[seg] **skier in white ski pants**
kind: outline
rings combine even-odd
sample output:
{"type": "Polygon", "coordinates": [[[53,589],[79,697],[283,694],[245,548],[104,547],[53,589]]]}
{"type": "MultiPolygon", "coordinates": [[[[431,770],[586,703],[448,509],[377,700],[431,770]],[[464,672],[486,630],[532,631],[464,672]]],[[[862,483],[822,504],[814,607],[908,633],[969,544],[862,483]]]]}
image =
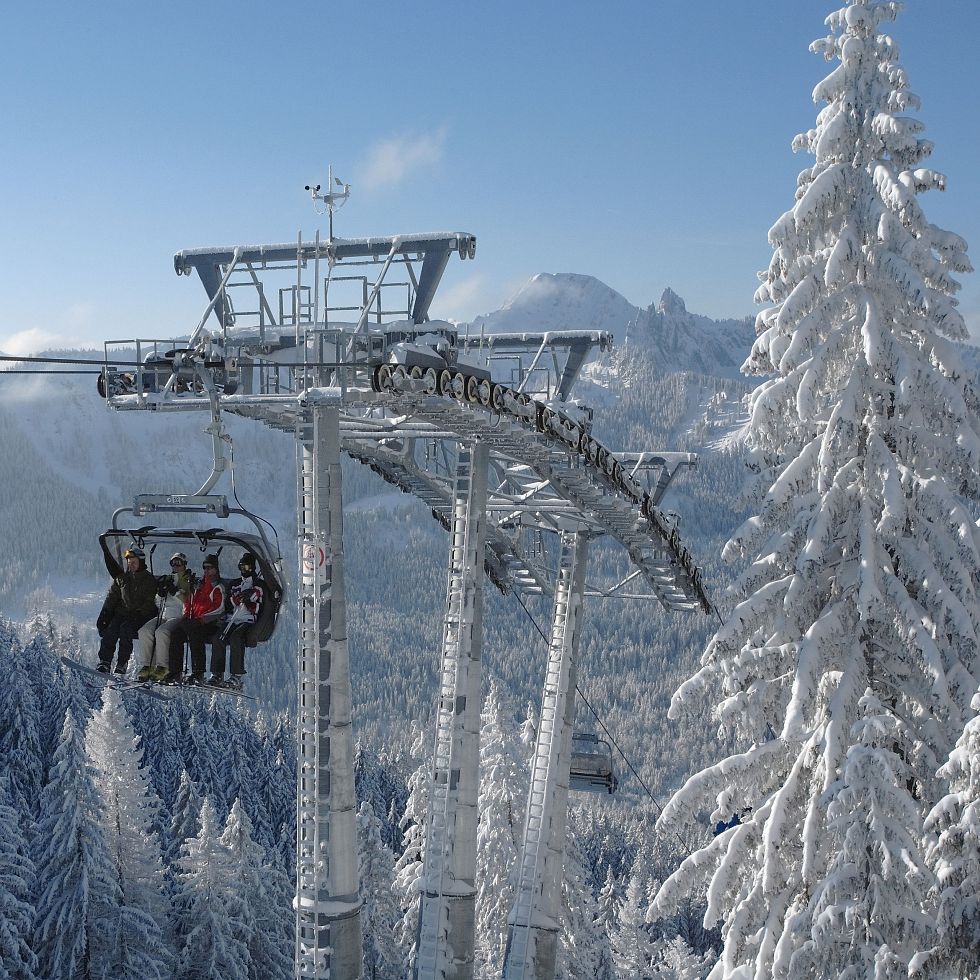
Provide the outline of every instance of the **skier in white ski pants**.
{"type": "Polygon", "coordinates": [[[186,555],[177,551],[170,560],[171,575],[161,579],[161,594],[158,600],[160,606],[158,616],[151,619],[138,631],[141,668],[136,680],[158,680],[168,672],[170,642],[173,632],[183,615],[184,603],[193,586],[192,576],[188,570],[186,555]]]}

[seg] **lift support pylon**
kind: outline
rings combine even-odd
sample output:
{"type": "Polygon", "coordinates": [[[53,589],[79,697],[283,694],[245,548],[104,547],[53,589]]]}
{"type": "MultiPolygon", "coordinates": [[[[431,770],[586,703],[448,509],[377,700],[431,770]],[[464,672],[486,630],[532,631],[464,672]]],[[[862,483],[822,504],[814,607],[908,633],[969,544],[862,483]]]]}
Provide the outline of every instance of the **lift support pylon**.
{"type": "Polygon", "coordinates": [[[555,976],[571,755],[578,649],[581,632],[588,536],[582,532],[562,532],[558,580],[555,591],[549,653],[534,755],[515,903],[508,919],[508,937],[503,976],[507,980],[552,980],[555,976]]]}
{"type": "Polygon", "coordinates": [[[361,976],[362,946],[356,840],[356,818],[353,770],[352,699],[346,628],[340,453],[339,407],[314,403],[304,414],[296,428],[299,477],[300,645],[297,732],[298,755],[296,936],[295,975],[299,978],[355,980],[361,976]]]}
{"type": "Polygon", "coordinates": [[[472,980],[474,969],[476,847],[482,652],[483,589],[488,461],[488,447],[478,442],[470,447],[460,445],[454,488],[454,508],[450,539],[450,557],[432,783],[429,809],[415,976],[416,980],[472,980]]]}

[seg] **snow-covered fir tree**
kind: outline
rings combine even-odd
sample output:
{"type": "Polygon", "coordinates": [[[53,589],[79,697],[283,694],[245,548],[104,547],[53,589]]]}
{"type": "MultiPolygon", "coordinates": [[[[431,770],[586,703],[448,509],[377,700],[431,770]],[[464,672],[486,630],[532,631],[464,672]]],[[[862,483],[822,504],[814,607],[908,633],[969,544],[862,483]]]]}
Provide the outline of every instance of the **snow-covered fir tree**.
{"type": "Polygon", "coordinates": [[[200,812],[202,804],[196,787],[186,769],[181,769],[169,832],[170,844],[168,858],[172,861],[176,860],[184,843],[188,840],[197,836],[200,830],[200,812]]]}
{"type": "Polygon", "coordinates": [[[478,799],[476,929],[475,976],[487,979],[500,976],[507,942],[507,918],[515,898],[514,870],[520,853],[524,806],[520,763],[516,753],[513,735],[508,732],[497,686],[491,683],[481,716],[480,783],[478,799]]]}
{"type": "Polygon", "coordinates": [[[681,936],[677,936],[670,940],[659,944],[651,974],[652,980],[704,980],[709,974],[713,958],[709,952],[700,956],[691,949],[681,936]]]}
{"type": "MultiPolygon", "coordinates": [[[[927,857],[937,879],[939,940],[935,948],[924,952],[915,963],[917,976],[926,977],[939,974],[958,976],[980,976],[980,717],[974,717],[967,724],[962,735],[939,775],[949,780],[950,792],[936,804],[925,823],[930,839],[927,857]]],[[[973,699],[973,708],[980,712],[980,692],[973,699]]]]}
{"type": "Polygon", "coordinates": [[[117,902],[117,889],[98,814],[99,805],[85,754],[81,729],[72,711],[66,713],[61,739],[53,760],[49,780],[41,792],[34,861],[40,886],[36,903],[37,912],[33,944],[39,960],[38,975],[44,977],[63,977],[113,975],[107,958],[112,954],[110,928],[117,902]]]}
{"type": "Polygon", "coordinates": [[[182,854],[177,863],[180,870],[177,889],[173,902],[179,955],[175,980],[210,980],[216,976],[226,980],[249,980],[250,955],[248,946],[247,909],[245,898],[237,892],[232,857],[218,835],[219,827],[215,805],[208,797],[201,808],[199,833],[182,846],[182,854]]]}
{"type": "MultiPolygon", "coordinates": [[[[167,940],[170,932],[169,911],[164,895],[164,878],[160,838],[155,830],[160,803],[150,783],[148,771],[142,766],[143,750],[118,691],[110,687],[103,692],[103,708],[90,719],[86,734],[86,751],[93,773],[100,804],[99,817],[110,860],[114,866],[122,904],[143,911],[149,919],[149,931],[133,938],[143,954],[158,962],[158,970],[163,971],[168,958],[167,940]]],[[[133,918],[132,923],[137,926],[140,920],[133,918]]]]}
{"type": "Polygon", "coordinates": [[[578,840],[571,834],[566,838],[564,860],[564,878],[562,894],[561,925],[557,954],[556,980],[591,980],[599,975],[600,965],[609,959],[609,938],[598,924],[598,906],[589,881],[589,876],[578,840]]]}
{"type": "Polygon", "coordinates": [[[523,746],[528,757],[532,755],[534,750],[537,734],[537,713],[533,702],[529,701],[526,707],[525,717],[519,729],[519,738],[520,742],[523,746]]]}
{"type": "Polygon", "coordinates": [[[40,732],[42,723],[34,690],[30,682],[27,661],[33,658],[20,645],[12,630],[0,621],[0,655],[5,666],[4,684],[0,693],[0,756],[4,761],[4,773],[9,781],[10,802],[20,813],[30,813],[36,808],[42,769],[41,740],[40,732]]]}
{"type": "Polygon", "coordinates": [[[424,867],[426,817],[428,809],[431,766],[428,735],[418,726],[413,723],[410,756],[419,763],[408,779],[409,796],[400,824],[402,832],[402,852],[395,865],[394,889],[401,911],[401,917],[396,927],[396,939],[402,951],[406,974],[411,974],[416,953],[416,943],[420,909],[420,900],[424,867]]]}
{"type": "Polygon", "coordinates": [[[240,801],[234,799],[220,841],[229,854],[228,888],[242,900],[241,921],[244,939],[249,953],[248,977],[252,980],[285,980],[292,975],[293,960],[294,922],[291,906],[293,891],[290,881],[273,860],[269,861],[261,845],[254,840],[251,822],[240,801]]]}
{"type": "MultiPolygon", "coordinates": [[[[170,828],[173,815],[170,811],[170,806],[177,797],[181,776],[185,772],[179,750],[180,729],[176,723],[174,706],[168,705],[167,710],[159,710],[159,706],[146,699],[138,699],[132,704],[134,726],[141,736],[143,751],[143,763],[147,770],[154,790],[160,802],[154,827],[164,845],[167,855],[176,857],[182,837],[177,849],[169,850],[170,828]]],[[[187,836],[193,836],[195,829],[187,836]]]]}
{"type": "MultiPolygon", "coordinates": [[[[36,642],[31,644],[32,650],[42,646],[44,653],[34,659],[34,685],[40,722],[38,728],[43,765],[41,770],[42,780],[47,778],[46,766],[52,758],[60,737],[65,714],[70,701],[78,708],[84,701],[84,696],[77,679],[66,676],[68,669],[59,663],[47,648],[47,643],[36,642]]],[[[60,638],[56,649],[62,649],[60,638]]]]}
{"type": "Polygon", "coordinates": [[[597,924],[611,937],[616,928],[622,898],[619,893],[619,889],[611,865],[607,867],[604,882],[597,896],[597,924]]]}
{"type": "Polygon", "coordinates": [[[196,786],[201,795],[211,800],[217,808],[218,815],[223,819],[227,812],[224,803],[224,785],[219,774],[223,741],[219,736],[207,713],[207,705],[194,705],[195,710],[190,717],[186,734],[181,747],[184,754],[185,765],[193,777],[196,786]]]}
{"type": "Polygon", "coordinates": [[[931,936],[932,919],[923,912],[931,882],[918,847],[919,811],[905,789],[913,777],[912,769],[891,748],[900,743],[897,718],[868,691],[859,703],[862,716],[853,729],[855,742],[848,750],[839,790],[828,806],[828,826],[841,847],[831,858],[825,877],[815,888],[811,935],[793,955],[795,969],[805,975],[907,977],[909,961],[931,936]]]}
{"type": "Polygon", "coordinates": [[[268,819],[274,842],[279,846],[280,863],[283,868],[292,867],[295,859],[296,750],[294,737],[287,718],[281,715],[269,735],[266,750],[271,759],[271,780],[262,795],[269,815],[268,819]]]}
{"type": "Polygon", "coordinates": [[[359,879],[362,904],[361,920],[364,954],[364,976],[370,980],[397,977],[401,974],[402,954],[394,938],[400,912],[393,893],[395,856],[384,844],[381,834],[381,822],[371,805],[364,800],[357,814],[359,879]]]}
{"type": "Polygon", "coordinates": [[[216,699],[218,703],[212,705],[212,724],[220,730],[235,729],[238,733],[237,737],[225,739],[220,747],[222,751],[218,757],[219,782],[223,797],[228,812],[236,799],[248,813],[257,813],[259,809],[255,795],[255,761],[260,755],[258,741],[250,727],[236,724],[242,717],[244,701],[229,702],[216,699]]]}
{"type": "Polygon", "coordinates": [[[615,967],[615,976],[621,977],[630,976],[638,979],[650,977],[653,954],[653,945],[645,921],[645,913],[648,906],[648,895],[645,879],[640,869],[635,868],[628,883],[624,900],[619,908],[615,930],[611,935],[612,957],[615,967]]]}
{"type": "Polygon", "coordinates": [[[16,811],[9,804],[9,780],[5,777],[0,780],[0,977],[12,980],[35,980],[37,961],[31,944],[35,913],[34,903],[36,882],[35,867],[25,849],[16,811]]]}
{"type": "Polygon", "coordinates": [[[756,298],[765,305],[745,371],[772,376],[753,393],[748,436],[750,464],[757,476],[758,510],[731,538],[725,557],[749,559],[738,585],[740,600],[707,647],[700,672],[678,690],[670,710],[676,719],[713,701],[724,739],[734,736],[743,750],[692,778],[669,804],[664,819],[676,822],[743,816],[684,864],[664,885],[656,903],[663,913],[700,880],[709,879],[707,922],[723,922],[724,951],[712,976],[809,976],[820,957],[863,975],[867,963],[892,976],[923,923],[913,906],[929,874],[917,846],[901,851],[907,882],[889,864],[903,841],[916,843],[925,811],[946,792],[938,770],[970,716],[970,700],[978,685],[980,533],[962,501],[980,496],[980,445],[977,392],[948,340],[966,336],[956,305],[954,274],[970,270],[965,241],[927,221],[918,195],[945,186],[945,177],[921,164],[932,148],[911,112],[918,108],[892,38],[883,31],[899,5],[881,0],[855,0],[828,17],[829,32],[812,49],[839,64],[813,91],[822,107],[814,128],[794,141],[816,159],[799,177],[795,204],[769,230],[774,254],[756,298]],[[839,859],[853,845],[867,848],[867,859],[846,870],[839,859]],[[866,744],[870,725],[887,732],[886,741],[866,744]],[[878,819],[877,800],[892,807],[887,821],[878,819]],[[833,930],[823,913],[840,916],[833,930]],[[887,767],[862,764],[874,756],[887,767]],[[874,926],[867,919],[873,892],[874,926]]]}

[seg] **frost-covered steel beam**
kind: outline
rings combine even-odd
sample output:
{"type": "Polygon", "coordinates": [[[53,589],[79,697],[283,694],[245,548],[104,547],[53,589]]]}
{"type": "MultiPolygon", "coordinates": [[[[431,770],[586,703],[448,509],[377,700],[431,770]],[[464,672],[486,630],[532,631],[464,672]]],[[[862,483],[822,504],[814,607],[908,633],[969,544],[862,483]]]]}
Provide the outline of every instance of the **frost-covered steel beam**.
{"type": "Polygon", "coordinates": [[[488,459],[488,448],[478,443],[469,448],[460,446],[456,471],[439,697],[437,705],[433,774],[430,792],[415,975],[416,980],[471,980],[474,971],[476,846],[482,651],[483,577],[488,459]]]}
{"type": "Polygon", "coordinates": [[[484,348],[497,352],[511,350],[527,351],[536,349],[543,345],[552,348],[570,348],[588,340],[591,347],[597,347],[602,351],[612,350],[614,336],[610,331],[598,330],[552,330],[543,332],[539,331],[479,333],[466,334],[458,340],[460,348],[465,350],[484,348]]]}
{"type": "Polygon", "coordinates": [[[298,674],[297,736],[298,753],[296,863],[297,870],[295,977],[322,980],[361,977],[361,934],[354,783],[354,752],[351,725],[352,699],[346,628],[340,453],[339,408],[321,405],[312,407],[297,426],[299,493],[299,608],[300,640],[298,674]]]}
{"type": "MultiPolygon", "coordinates": [[[[221,278],[222,268],[232,261],[237,247],[239,254],[239,263],[258,269],[298,262],[304,265],[315,260],[383,262],[394,249],[395,256],[421,256],[422,266],[412,317],[415,323],[427,322],[429,308],[451,253],[456,252],[464,259],[475,256],[476,237],[470,233],[452,232],[436,232],[401,236],[322,240],[318,242],[296,242],[188,249],[175,253],[174,266],[177,275],[189,275],[196,270],[210,300],[215,298],[221,278]]],[[[215,310],[224,325],[228,311],[220,298],[215,310]]]]}
{"type": "Polygon", "coordinates": [[[587,535],[582,532],[563,533],[558,580],[555,590],[551,637],[528,800],[515,903],[508,919],[508,936],[503,975],[506,980],[552,980],[555,976],[568,796],[578,650],[581,628],[587,546],[587,535]]]}
{"type": "MultiPolygon", "coordinates": [[[[407,493],[411,493],[430,508],[433,515],[447,531],[451,530],[454,506],[453,488],[442,479],[419,468],[413,458],[401,453],[389,453],[380,445],[345,439],[344,449],[351,457],[370,467],[386,481],[407,493]]],[[[516,542],[488,517],[492,508],[487,504],[488,519],[484,527],[485,549],[485,573],[502,592],[518,589],[525,594],[541,594],[550,591],[549,573],[522,553],[516,542]]]]}
{"type": "Polygon", "coordinates": [[[479,350],[503,357],[511,353],[538,352],[526,377],[529,377],[544,355],[549,353],[555,361],[554,365],[556,380],[553,396],[564,401],[568,398],[584,363],[596,348],[602,351],[612,350],[614,336],[608,331],[586,330],[568,330],[564,331],[488,333],[468,333],[458,340],[460,350],[479,350]],[[557,361],[558,352],[565,352],[564,363],[559,367],[557,361]]]}
{"type": "Polygon", "coordinates": [[[428,311],[449,260],[451,252],[447,249],[441,252],[431,251],[427,252],[423,260],[416,291],[416,296],[412,311],[412,321],[418,325],[429,320],[428,311]]]}
{"type": "Polygon", "coordinates": [[[225,296],[218,295],[223,277],[221,265],[209,263],[202,263],[196,266],[198,274],[209,300],[214,302],[214,314],[222,327],[232,326],[232,316],[230,304],[225,296]]]}
{"type": "Polygon", "coordinates": [[[591,352],[591,345],[580,341],[571,345],[557,385],[556,396],[563,401],[570,396],[572,388],[587,357],[591,352]]]}
{"type": "MultiPolygon", "coordinates": [[[[476,237],[470,233],[452,232],[428,233],[346,239],[342,238],[322,239],[319,244],[319,256],[324,259],[331,257],[337,260],[360,259],[383,261],[397,240],[399,254],[425,253],[429,251],[458,251],[466,257],[471,257],[470,250],[475,250],[476,237]]],[[[315,241],[305,242],[300,247],[296,241],[282,243],[209,247],[181,250],[174,255],[174,265],[177,275],[187,275],[201,263],[225,264],[231,260],[237,247],[240,251],[240,261],[260,266],[311,260],[317,256],[317,245],[315,241]]]]}
{"type": "MultiPolygon", "coordinates": [[[[345,450],[350,452],[350,440],[396,439],[403,425],[409,437],[450,438],[485,441],[495,458],[523,463],[551,488],[551,495],[568,501],[589,521],[598,525],[623,545],[655,597],[670,611],[709,611],[713,608],[692,558],[677,532],[656,509],[678,469],[695,465],[697,456],[687,453],[619,453],[609,455],[634,474],[659,469],[659,478],[648,494],[653,507],[647,512],[609,478],[607,470],[553,434],[538,432],[531,423],[450,398],[410,393],[385,397],[386,411],[394,417],[379,419],[344,414],[345,450]]],[[[363,412],[379,397],[375,392],[322,388],[287,396],[221,396],[221,408],[247,417],[258,418],[272,426],[290,428],[298,406],[323,401],[329,404],[342,404],[348,410],[363,412]]],[[[109,398],[109,404],[115,409],[200,410],[208,407],[208,400],[196,397],[166,400],[157,395],[126,395],[109,398]]],[[[414,493],[414,487],[396,476],[401,468],[388,469],[394,480],[414,493]]],[[[429,503],[429,494],[421,493],[419,497],[429,503]]],[[[355,451],[351,455],[369,456],[355,451]]]]}

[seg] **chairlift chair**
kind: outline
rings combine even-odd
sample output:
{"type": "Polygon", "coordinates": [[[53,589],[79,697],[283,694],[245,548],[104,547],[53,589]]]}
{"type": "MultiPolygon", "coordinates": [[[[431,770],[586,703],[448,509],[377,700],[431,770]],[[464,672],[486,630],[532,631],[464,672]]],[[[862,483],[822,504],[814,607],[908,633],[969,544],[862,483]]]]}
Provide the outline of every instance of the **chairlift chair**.
{"type": "Polygon", "coordinates": [[[569,789],[575,791],[596,792],[604,792],[610,795],[616,791],[618,783],[613,767],[611,745],[593,733],[574,733],[572,737],[572,749],[569,780],[569,789]]]}
{"type": "Polygon", "coordinates": [[[227,496],[210,492],[225,473],[231,473],[234,494],[234,477],[223,447],[232,443],[222,424],[218,390],[213,372],[221,367],[221,360],[208,359],[207,344],[199,350],[190,345],[184,350],[168,350],[161,363],[173,363],[173,372],[167,385],[179,380],[184,366],[192,382],[195,377],[209,399],[212,423],[206,429],[212,440],[212,472],[202,486],[192,494],[137,494],[132,508],[119,508],[113,514],[112,527],[100,536],[100,543],[111,575],[113,561],[120,566],[123,551],[130,542],[150,551],[150,557],[157,546],[163,543],[197,545],[203,553],[211,549],[219,554],[224,547],[232,546],[255,555],[267,588],[257,621],[250,628],[246,642],[250,648],[269,638],[274,631],[286,583],[277,538],[274,547],[264,528],[269,527],[275,535],[273,526],[242,507],[229,508],[227,496]],[[152,525],[138,525],[127,528],[120,527],[120,516],[130,514],[134,520],[156,513],[208,516],[224,520],[233,515],[246,519],[254,526],[255,533],[237,531],[219,526],[203,528],[169,528],[152,525]],[[109,545],[110,540],[116,552],[115,558],[109,545]]]}
{"type": "Polygon", "coordinates": [[[260,518],[241,508],[229,508],[224,495],[188,495],[180,497],[146,495],[137,498],[133,508],[118,508],[112,516],[112,526],[99,536],[99,541],[111,574],[113,561],[117,567],[123,567],[123,553],[129,547],[136,545],[147,552],[147,567],[153,574],[153,557],[158,548],[165,546],[167,560],[175,548],[190,553],[196,547],[203,557],[205,553],[214,552],[220,556],[225,549],[234,550],[233,559],[236,566],[241,554],[248,552],[256,556],[260,576],[267,588],[257,621],[251,626],[246,638],[246,645],[251,648],[273,636],[278,618],[286,583],[281,556],[277,546],[271,542],[265,532],[260,518]],[[255,533],[217,526],[203,527],[162,527],[150,524],[137,524],[135,519],[149,513],[157,512],[211,514],[223,519],[235,515],[251,521],[255,528],[255,533]],[[128,514],[134,519],[125,526],[121,526],[121,517],[128,514]]]}

